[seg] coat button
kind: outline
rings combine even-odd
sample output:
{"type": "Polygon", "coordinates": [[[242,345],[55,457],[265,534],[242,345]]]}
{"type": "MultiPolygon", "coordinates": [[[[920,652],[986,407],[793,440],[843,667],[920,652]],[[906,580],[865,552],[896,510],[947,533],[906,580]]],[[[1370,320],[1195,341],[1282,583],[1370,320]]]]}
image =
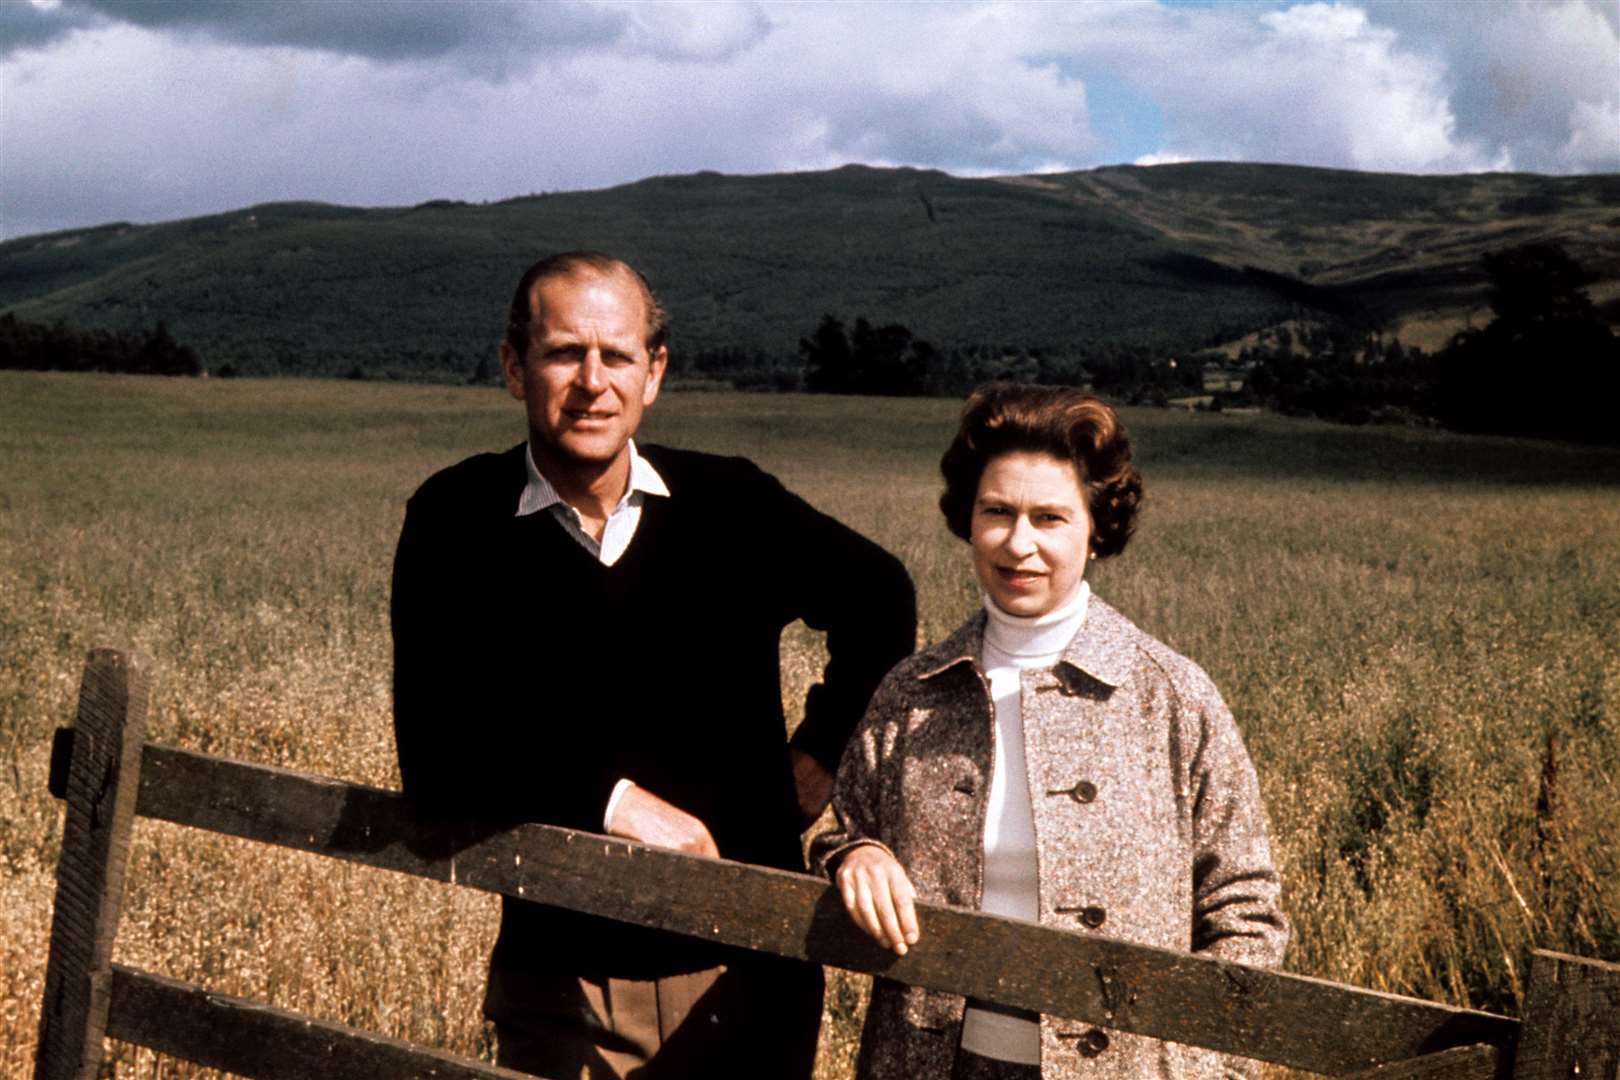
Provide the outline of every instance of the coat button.
{"type": "Polygon", "coordinates": [[[1054,789],[1047,792],[1047,796],[1067,796],[1077,803],[1083,804],[1092,802],[1096,798],[1098,790],[1095,784],[1086,780],[1081,780],[1072,787],[1067,789],[1054,789]]]}
{"type": "Polygon", "coordinates": [[[1095,929],[1102,926],[1106,918],[1106,912],[1102,907],[1093,905],[1085,907],[1080,914],[1081,922],[1088,928],[1095,929]]]}
{"type": "Polygon", "coordinates": [[[1110,1044],[1109,1036],[1103,1031],[1095,1028],[1086,1032],[1077,1043],[1077,1048],[1081,1054],[1087,1057],[1096,1057],[1106,1050],[1110,1044]]]}

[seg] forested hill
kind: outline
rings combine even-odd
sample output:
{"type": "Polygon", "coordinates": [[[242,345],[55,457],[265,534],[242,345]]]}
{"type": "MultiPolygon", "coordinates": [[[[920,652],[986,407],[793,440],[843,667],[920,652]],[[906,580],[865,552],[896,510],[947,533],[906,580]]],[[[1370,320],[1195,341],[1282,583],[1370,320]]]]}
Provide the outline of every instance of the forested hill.
{"type": "Polygon", "coordinates": [[[493,354],[512,284],[528,261],[555,250],[590,246],[622,255],[646,270],[673,312],[676,364],[708,351],[746,352],[758,362],[790,364],[823,314],[903,325],[938,348],[988,346],[1085,357],[1118,346],[1180,352],[1226,342],[1290,318],[1352,320],[1431,348],[1486,310],[1482,254],[1540,240],[1560,244],[1593,278],[1587,293],[1612,325],[1620,302],[1620,175],[1559,178],[1513,174],[1418,177],[1245,164],[1189,164],[1022,177],[960,179],[937,172],[850,166],[828,172],[755,176],[693,175],[655,178],[603,191],[533,195],[480,206],[440,200],[409,208],[364,209],[284,202],[158,225],[113,224],[0,243],[0,310],[25,320],[134,332],[161,322],[214,370],[228,364],[241,373],[369,373],[460,379],[493,354]]]}

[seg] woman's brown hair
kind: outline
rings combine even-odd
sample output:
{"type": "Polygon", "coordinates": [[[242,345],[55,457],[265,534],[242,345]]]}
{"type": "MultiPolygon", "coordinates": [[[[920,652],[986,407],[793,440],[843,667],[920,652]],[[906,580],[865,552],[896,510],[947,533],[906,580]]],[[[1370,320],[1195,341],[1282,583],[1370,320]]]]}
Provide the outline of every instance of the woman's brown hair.
{"type": "Polygon", "coordinates": [[[1121,553],[1133,533],[1143,491],[1141,477],[1132,464],[1130,441],[1112,406],[1075,388],[992,382],[973,391],[965,404],[958,433],[940,461],[946,487],[938,502],[952,533],[965,541],[971,537],[972,512],[982,474],[991,459],[1008,453],[1027,452],[1042,453],[1073,465],[1087,498],[1092,522],[1091,550],[1099,559],[1121,553]]]}

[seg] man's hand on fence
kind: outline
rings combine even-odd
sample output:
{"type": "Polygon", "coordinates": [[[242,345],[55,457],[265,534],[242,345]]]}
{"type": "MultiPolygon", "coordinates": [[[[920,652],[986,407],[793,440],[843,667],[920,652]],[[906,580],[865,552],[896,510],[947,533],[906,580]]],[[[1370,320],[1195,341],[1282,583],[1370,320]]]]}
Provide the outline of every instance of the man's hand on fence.
{"type": "Polygon", "coordinates": [[[800,816],[799,825],[801,832],[809,828],[817,821],[830,802],[834,783],[834,774],[826,769],[811,755],[795,747],[789,749],[800,816]]]}
{"type": "Polygon", "coordinates": [[[844,903],[855,923],[881,944],[902,957],[919,938],[919,929],[914,908],[915,890],[904,869],[895,857],[885,849],[874,844],[863,844],[850,851],[839,864],[835,877],[844,903]]]}
{"type": "Polygon", "coordinates": [[[608,828],[609,833],[651,845],[713,858],[719,857],[718,849],[707,827],[700,819],[632,783],[624,792],[613,812],[608,828]]]}

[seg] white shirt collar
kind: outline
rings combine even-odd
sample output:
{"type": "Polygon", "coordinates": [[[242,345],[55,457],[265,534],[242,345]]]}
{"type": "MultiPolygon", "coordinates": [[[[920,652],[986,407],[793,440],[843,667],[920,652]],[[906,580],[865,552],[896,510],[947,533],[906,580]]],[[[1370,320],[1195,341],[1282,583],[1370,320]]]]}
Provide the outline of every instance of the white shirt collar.
{"type": "MultiPolygon", "coordinates": [[[[526,445],[524,459],[528,480],[520,496],[515,516],[525,516],[546,509],[564,501],[553,486],[539,470],[534,459],[531,445],[526,445]]],[[[662,477],[650,463],[640,455],[632,438],[628,443],[630,455],[629,483],[620,505],[635,492],[668,497],[670,493],[662,477]]]]}

